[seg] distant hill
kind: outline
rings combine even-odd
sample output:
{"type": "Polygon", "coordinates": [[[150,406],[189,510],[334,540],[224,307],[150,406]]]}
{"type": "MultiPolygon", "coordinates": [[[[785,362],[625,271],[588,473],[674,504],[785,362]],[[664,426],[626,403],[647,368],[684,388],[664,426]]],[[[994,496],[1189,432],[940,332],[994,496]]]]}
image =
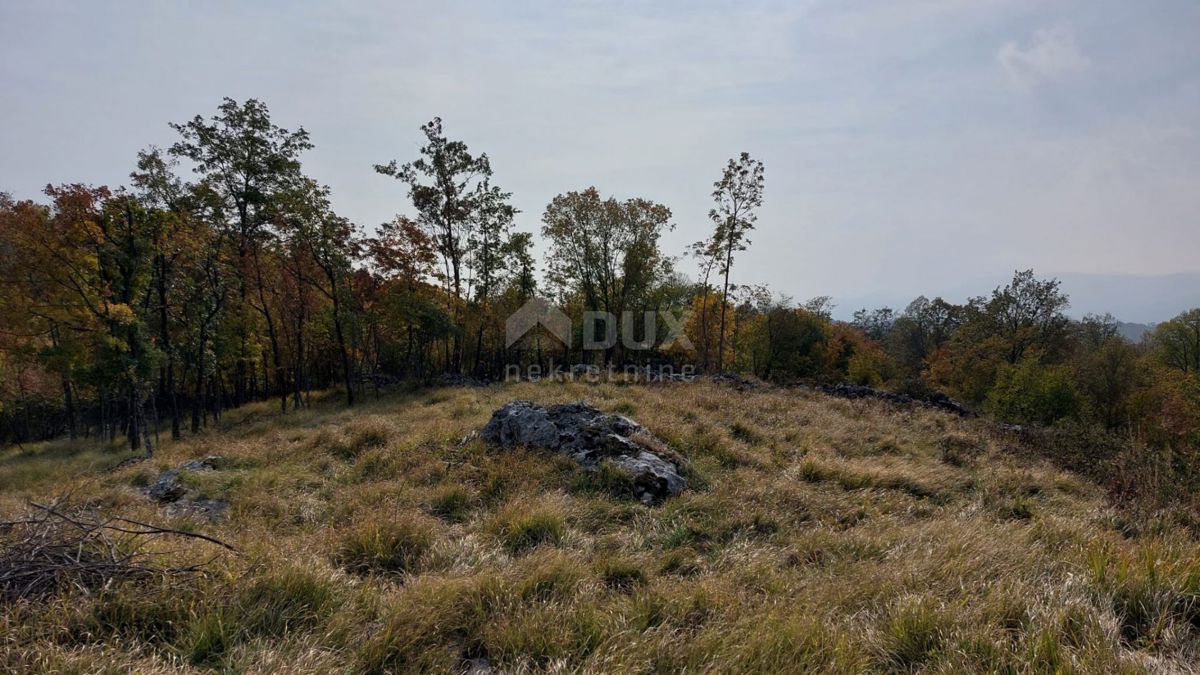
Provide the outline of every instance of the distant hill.
{"type": "Polygon", "coordinates": [[[1156,276],[1071,274],[1059,275],[1064,289],[1070,295],[1072,315],[1080,316],[1087,313],[1110,313],[1123,321],[1153,324],[1171,319],[1187,309],[1200,306],[1200,273],[1182,273],[1156,276]]]}
{"type": "Polygon", "coordinates": [[[1118,331],[1125,338],[1134,342],[1140,342],[1145,338],[1146,334],[1154,329],[1154,324],[1148,324],[1119,322],[1118,331]]]}
{"type": "MultiPolygon", "coordinates": [[[[1054,276],[1061,280],[1064,291],[1069,295],[1071,304],[1068,314],[1076,319],[1088,314],[1111,314],[1122,321],[1129,322],[1134,332],[1130,339],[1140,339],[1142,325],[1150,325],[1171,319],[1187,309],[1200,306],[1200,273],[1183,273],[1159,275],[1081,274],[1058,274],[1036,270],[1039,276],[1054,276]]],[[[871,309],[886,306],[901,310],[916,296],[923,294],[930,298],[940,296],[952,302],[963,302],[970,297],[990,294],[993,289],[1009,282],[1010,275],[966,280],[945,288],[907,291],[900,287],[879,292],[849,296],[834,296],[834,318],[849,320],[855,310],[866,307],[871,309]]]]}

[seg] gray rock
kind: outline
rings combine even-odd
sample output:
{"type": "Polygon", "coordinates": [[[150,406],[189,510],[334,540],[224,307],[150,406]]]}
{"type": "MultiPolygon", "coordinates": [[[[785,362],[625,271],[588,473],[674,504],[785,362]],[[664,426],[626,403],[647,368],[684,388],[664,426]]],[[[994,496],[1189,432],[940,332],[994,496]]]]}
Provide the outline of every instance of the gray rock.
{"type": "Polygon", "coordinates": [[[211,456],[204,458],[190,461],[160,474],[156,480],[144,489],[145,494],[155,500],[166,505],[169,513],[174,514],[189,512],[204,515],[213,520],[222,516],[229,505],[221,500],[201,499],[198,495],[190,494],[180,479],[184,472],[204,472],[216,470],[224,463],[223,457],[211,456]]]}
{"type": "Polygon", "coordinates": [[[821,385],[817,389],[825,394],[853,400],[862,399],[871,399],[880,400],[899,405],[916,404],[953,413],[963,417],[975,417],[974,413],[961,404],[942,393],[936,392],[918,398],[905,394],[876,389],[862,385],[842,383],[831,385],[821,385]]]}
{"type": "Polygon", "coordinates": [[[177,467],[163,472],[145,491],[148,496],[160,502],[174,502],[183,497],[186,491],[180,480],[181,474],[186,471],[191,472],[199,472],[215,470],[223,459],[215,456],[210,456],[201,459],[193,460],[177,467]]]}
{"type": "Polygon", "coordinates": [[[490,675],[495,672],[487,658],[474,658],[465,662],[463,671],[464,675],[490,675]]]}
{"type": "Polygon", "coordinates": [[[202,516],[211,521],[219,520],[224,516],[230,505],[225,500],[205,499],[181,499],[166,506],[166,512],[171,516],[188,514],[202,516]]]}
{"type": "Polygon", "coordinates": [[[681,460],[670,452],[637,422],[620,415],[606,414],[582,402],[544,407],[528,401],[512,401],[499,408],[479,434],[486,442],[504,447],[525,446],[557,451],[568,455],[587,470],[598,470],[603,463],[608,462],[629,476],[635,496],[644,503],[653,503],[678,494],[686,487],[686,481],[680,474],[681,460]]]}

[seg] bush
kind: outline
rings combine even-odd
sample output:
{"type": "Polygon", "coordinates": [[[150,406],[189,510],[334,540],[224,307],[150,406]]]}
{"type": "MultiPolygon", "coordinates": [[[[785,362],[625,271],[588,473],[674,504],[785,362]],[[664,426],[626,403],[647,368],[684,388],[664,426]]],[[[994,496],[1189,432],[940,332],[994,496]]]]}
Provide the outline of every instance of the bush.
{"type": "Polygon", "coordinates": [[[988,405],[994,414],[1005,421],[1048,425],[1064,419],[1078,419],[1082,405],[1068,366],[1042,365],[1035,359],[1029,358],[1014,366],[1002,366],[999,371],[996,384],[988,396],[988,405]]]}

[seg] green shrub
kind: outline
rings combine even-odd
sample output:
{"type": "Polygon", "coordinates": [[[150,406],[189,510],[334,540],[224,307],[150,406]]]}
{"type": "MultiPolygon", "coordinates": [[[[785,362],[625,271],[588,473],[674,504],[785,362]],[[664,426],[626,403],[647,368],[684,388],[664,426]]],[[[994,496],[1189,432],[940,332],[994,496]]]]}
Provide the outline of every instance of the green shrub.
{"type": "Polygon", "coordinates": [[[996,383],[988,396],[988,406],[995,415],[1003,420],[1016,423],[1049,424],[1065,419],[1078,419],[1082,408],[1082,402],[1077,390],[1069,367],[1060,365],[1043,365],[1034,358],[1027,358],[1015,366],[1002,366],[999,370],[996,383]]]}

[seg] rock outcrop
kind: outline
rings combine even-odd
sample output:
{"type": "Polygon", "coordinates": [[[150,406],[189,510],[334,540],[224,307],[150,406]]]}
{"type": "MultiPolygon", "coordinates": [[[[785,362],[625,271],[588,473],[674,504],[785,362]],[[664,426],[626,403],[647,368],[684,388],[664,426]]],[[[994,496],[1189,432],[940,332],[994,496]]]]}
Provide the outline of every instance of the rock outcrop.
{"type": "Polygon", "coordinates": [[[191,461],[161,473],[156,480],[144,489],[145,495],[165,505],[170,514],[189,512],[200,514],[212,519],[216,519],[223,515],[228,506],[225,501],[202,498],[186,488],[180,477],[186,472],[207,472],[219,469],[224,462],[223,458],[216,456],[210,456],[191,461]]]}
{"type": "Polygon", "coordinates": [[[503,447],[525,446],[561,452],[568,455],[587,470],[599,470],[606,461],[629,477],[634,497],[645,503],[655,503],[680,493],[687,485],[680,472],[682,461],[635,421],[620,415],[606,414],[582,402],[543,407],[528,401],[512,401],[498,409],[479,434],[486,442],[503,447]]]}
{"type": "Polygon", "coordinates": [[[935,392],[919,398],[900,393],[885,391],[862,385],[849,384],[821,385],[818,390],[829,395],[850,399],[862,399],[866,398],[886,401],[897,404],[918,404],[946,411],[966,417],[973,417],[974,413],[959,403],[943,393],[935,392]]]}

